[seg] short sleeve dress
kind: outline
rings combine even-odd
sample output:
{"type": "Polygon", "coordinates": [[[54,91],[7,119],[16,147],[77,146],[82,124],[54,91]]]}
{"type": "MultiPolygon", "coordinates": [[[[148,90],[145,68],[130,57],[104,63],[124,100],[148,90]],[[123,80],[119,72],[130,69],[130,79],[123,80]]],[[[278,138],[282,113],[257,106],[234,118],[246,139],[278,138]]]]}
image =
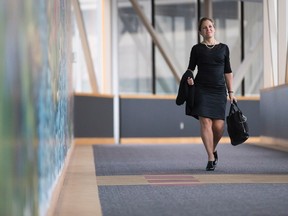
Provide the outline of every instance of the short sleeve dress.
{"type": "Polygon", "coordinates": [[[225,114],[227,99],[227,95],[225,78],[224,73],[232,73],[230,64],[229,49],[227,45],[222,43],[216,44],[213,48],[211,47],[208,48],[205,44],[200,43],[193,46],[191,50],[189,64],[188,69],[195,71],[196,65],[198,70],[194,81],[195,85],[194,107],[191,112],[192,116],[199,119],[199,116],[214,119],[220,119],[225,120],[225,114]]]}

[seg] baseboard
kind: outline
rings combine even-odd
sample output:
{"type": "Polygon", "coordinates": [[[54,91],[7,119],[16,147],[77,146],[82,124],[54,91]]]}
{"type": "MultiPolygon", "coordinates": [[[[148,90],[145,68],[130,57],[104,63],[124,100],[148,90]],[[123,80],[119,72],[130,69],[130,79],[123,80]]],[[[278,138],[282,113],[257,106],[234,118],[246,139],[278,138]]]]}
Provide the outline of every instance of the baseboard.
{"type": "MultiPolygon", "coordinates": [[[[201,137],[156,137],[158,138],[152,137],[149,138],[145,137],[139,137],[135,138],[121,138],[120,141],[121,144],[201,144],[203,143],[201,137]]],[[[221,144],[227,143],[229,144],[230,142],[230,138],[228,137],[222,137],[222,138],[219,143],[223,143],[221,144]]],[[[259,137],[251,137],[245,142],[259,142],[259,137]]]]}
{"type": "Polygon", "coordinates": [[[56,183],[51,196],[49,206],[46,213],[46,216],[54,216],[55,211],[57,206],[62,187],[63,186],[67,170],[68,170],[68,166],[70,162],[72,153],[73,153],[74,149],[74,143],[72,143],[72,145],[68,151],[67,154],[63,167],[63,168],[60,173],[58,179],[56,179],[56,183]]]}
{"type": "Polygon", "coordinates": [[[105,138],[89,137],[84,137],[82,138],[74,138],[74,140],[75,144],[80,145],[78,144],[82,145],[86,145],[103,144],[115,144],[115,142],[114,138],[109,137],[105,138]]]}
{"type": "Polygon", "coordinates": [[[260,140],[261,146],[271,148],[278,150],[284,151],[288,152],[288,141],[287,139],[283,139],[272,137],[264,136],[260,136],[260,140]]]}
{"type": "MultiPolygon", "coordinates": [[[[120,138],[120,144],[136,144],[134,145],[141,144],[201,144],[203,143],[201,137],[132,137],[126,138],[128,137],[124,138],[120,138]]],[[[90,138],[75,138],[74,140],[75,144],[80,145],[88,145],[107,144],[115,144],[115,142],[114,138],[100,138],[92,137],[90,138]]],[[[259,137],[251,137],[245,142],[254,143],[259,143],[259,137]]],[[[222,137],[222,138],[219,143],[230,143],[230,138],[228,137],[222,137]]]]}

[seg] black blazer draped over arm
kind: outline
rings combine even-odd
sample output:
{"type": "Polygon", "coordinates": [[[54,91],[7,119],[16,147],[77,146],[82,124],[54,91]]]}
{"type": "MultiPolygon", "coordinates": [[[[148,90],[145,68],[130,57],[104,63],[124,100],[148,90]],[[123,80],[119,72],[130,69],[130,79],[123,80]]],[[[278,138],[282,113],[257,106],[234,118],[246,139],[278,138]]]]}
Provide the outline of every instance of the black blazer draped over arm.
{"type": "Polygon", "coordinates": [[[188,77],[191,77],[194,81],[194,77],[193,74],[191,70],[186,70],[186,71],[183,75],[180,82],[178,92],[176,99],[176,104],[180,106],[181,105],[183,105],[186,101],[185,114],[187,115],[191,115],[191,111],[193,107],[194,103],[194,99],[195,85],[189,85],[187,82],[188,77]]]}

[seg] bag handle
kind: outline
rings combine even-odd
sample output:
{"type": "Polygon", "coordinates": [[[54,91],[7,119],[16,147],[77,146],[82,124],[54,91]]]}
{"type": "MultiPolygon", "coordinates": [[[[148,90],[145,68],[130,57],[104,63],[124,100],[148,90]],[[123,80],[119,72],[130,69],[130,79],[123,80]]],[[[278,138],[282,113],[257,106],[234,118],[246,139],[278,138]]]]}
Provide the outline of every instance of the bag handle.
{"type": "Polygon", "coordinates": [[[237,103],[236,100],[233,100],[233,104],[237,107],[238,111],[242,112],[241,111],[240,108],[239,108],[237,103]]]}
{"type": "Polygon", "coordinates": [[[238,110],[238,111],[242,113],[242,112],[238,106],[237,102],[235,101],[237,100],[233,100],[233,103],[231,103],[229,114],[229,115],[233,113],[238,110]]]}

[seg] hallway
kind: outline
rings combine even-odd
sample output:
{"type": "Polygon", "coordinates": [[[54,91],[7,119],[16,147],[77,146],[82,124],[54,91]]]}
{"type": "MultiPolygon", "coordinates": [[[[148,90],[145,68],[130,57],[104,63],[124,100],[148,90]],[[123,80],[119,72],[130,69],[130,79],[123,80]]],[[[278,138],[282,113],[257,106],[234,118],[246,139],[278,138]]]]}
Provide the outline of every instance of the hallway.
{"type": "Polygon", "coordinates": [[[137,215],[228,215],[287,215],[288,209],[287,205],[288,201],[288,170],[286,165],[288,161],[288,149],[280,146],[269,146],[263,147],[258,144],[245,144],[235,147],[228,144],[220,144],[218,148],[219,158],[219,163],[214,172],[205,172],[206,160],[204,146],[200,144],[187,145],[176,144],[172,145],[76,145],[73,150],[62,188],[54,215],[102,215],[106,216],[137,215]]]}

